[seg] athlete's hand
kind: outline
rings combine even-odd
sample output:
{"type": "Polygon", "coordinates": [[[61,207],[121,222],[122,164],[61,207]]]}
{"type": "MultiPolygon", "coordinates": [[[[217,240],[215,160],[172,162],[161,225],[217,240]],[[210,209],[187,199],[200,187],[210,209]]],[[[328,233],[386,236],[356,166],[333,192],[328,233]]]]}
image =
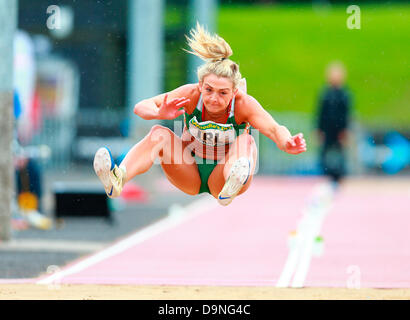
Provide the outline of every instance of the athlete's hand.
{"type": "Polygon", "coordinates": [[[302,133],[300,133],[296,135],[289,138],[285,145],[285,149],[284,151],[291,154],[299,154],[306,151],[306,142],[304,138],[302,133]]]}
{"type": "Polygon", "coordinates": [[[158,119],[170,120],[174,119],[183,114],[184,114],[185,110],[179,108],[184,108],[182,107],[188,103],[191,100],[184,97],[179,98],[175,98],[167,102],[168,94],[166,94],[163,101],[162,105],[159,107],[158,112],[158,119]]]}

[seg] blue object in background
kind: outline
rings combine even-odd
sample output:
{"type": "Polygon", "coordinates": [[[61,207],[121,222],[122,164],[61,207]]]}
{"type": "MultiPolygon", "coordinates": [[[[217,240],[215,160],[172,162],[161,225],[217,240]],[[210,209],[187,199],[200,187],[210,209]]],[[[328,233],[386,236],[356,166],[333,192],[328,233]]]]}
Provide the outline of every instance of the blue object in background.
{"type": "Polygon", "coordinates": [[[18,92],[16,91],[18,90],[14,90],[14,98],[13,102],[14,106],[14,113],[15,119],[18,119],[22,112],[21,104],[18,92]]]}
{"type": "Polygon", "coordinates": [[[359,153],[361,157],[361,161],[367,169],[368,168],[372,168],[376,166],[377,166],[376,159],[376,145],[374,139],[375,138],[370,135],[365,135],[359,142],[359,153]]]}
{"type": "Polygon", "coordinates": [[[387,133],[384,139],[385,145],[389,148],[391,152],[389,156],[385,160],[382,164],[382,168],[385,173],[390,174],[396,174],[406,167],[410,162],[410,142],[403,136],[399,132],[394,131],[387,133]]]}
{"type": "Polygon", "coordinates": [[[130,133],[130,123],[129,119],[123,119],[120,124],[120,131],[123,137],[128,137],[130,133]]]}
{"type": "Polygon", "coordinates": [[[127,154],[130,150],[131,149],[126,148],[124,149],[123,149],[122,153],[114,160],[116,161],[114,161],[117,166],[119,166],[127,154]]]}

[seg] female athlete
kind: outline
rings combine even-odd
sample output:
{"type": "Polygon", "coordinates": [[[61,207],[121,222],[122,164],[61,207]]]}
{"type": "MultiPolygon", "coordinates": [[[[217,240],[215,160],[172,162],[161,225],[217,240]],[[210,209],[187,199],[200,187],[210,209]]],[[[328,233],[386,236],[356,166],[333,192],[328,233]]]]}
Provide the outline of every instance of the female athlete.
{"type": "Polygon", "coordinates": [[[182,136],[178,136],[168,128],[155,124],[146,136],[129,151],[119,166],[116,165],[108,148],[101,148],[96,152],[94,160],[94,170],[104,186],[107,195],[112,198],[119,196],[125,183],[136,176],[149,170],[158,157],[163,171],[170,182],[185,193],[192,195],[207,192],[217,199],[221,205],[228,205],[238,195],[246,191],[251,183],[257,160],[257,149],[254,139],[249,133],[249,127],[254,128],[275,142],[281,150],[290,154],[298,154],[306,151],[306,143],[301,133],[292,136],[286,127],[278,124],[263,108],[256,99],[246,93],[246,82],[241,76],[238,65],[229,58],[233,53],[228,43],[218,35],[210,33],[198,24],[196,28],[191,30],[188,44],[192,51],[186,51],[198,56],[206,62],[197,69],[198,83],[184,85],[172,91],[138,102],[134,108],[134,113],[144,119],[151,120],[174,119],[184,114],[184,128],[182,136]]]}

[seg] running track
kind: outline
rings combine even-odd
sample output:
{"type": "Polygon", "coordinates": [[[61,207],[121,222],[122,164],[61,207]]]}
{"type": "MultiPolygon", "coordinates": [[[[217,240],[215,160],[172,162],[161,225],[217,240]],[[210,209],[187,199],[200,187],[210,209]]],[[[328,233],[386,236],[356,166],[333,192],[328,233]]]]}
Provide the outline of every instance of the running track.
{"type": "Polygon", "coordinates": [[[256,177],[250,189],[226,207],[221,207],[211,197],[196,197],[188,208],[174,208],[168,217],[82,260],[76,261],[54,274],[31,281],[44,284],[115,284],[206,285],[304,287],[410,288],[410,188],[408,183],[390,190],[380,178],[365,184],[348,184],[333,194],[323,180],[315,178],[256,177]]]}

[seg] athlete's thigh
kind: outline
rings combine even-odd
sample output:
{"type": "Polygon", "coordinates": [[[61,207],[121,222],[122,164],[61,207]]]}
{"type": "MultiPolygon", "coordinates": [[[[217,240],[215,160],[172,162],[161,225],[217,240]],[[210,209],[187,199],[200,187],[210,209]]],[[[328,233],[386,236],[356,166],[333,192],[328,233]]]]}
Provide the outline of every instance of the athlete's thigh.
{"type": "Polygon", "coordinates": [[[170,182],[185,193],[193,195],[198,194],[200,188],[201,182],[196,162],[190,151],[186,146],[188,145],[182,141],[182,139],[169,130],[171,139],[164,147],[160,153],[161,161],[161,166],[166,176],[170,182]]]}

